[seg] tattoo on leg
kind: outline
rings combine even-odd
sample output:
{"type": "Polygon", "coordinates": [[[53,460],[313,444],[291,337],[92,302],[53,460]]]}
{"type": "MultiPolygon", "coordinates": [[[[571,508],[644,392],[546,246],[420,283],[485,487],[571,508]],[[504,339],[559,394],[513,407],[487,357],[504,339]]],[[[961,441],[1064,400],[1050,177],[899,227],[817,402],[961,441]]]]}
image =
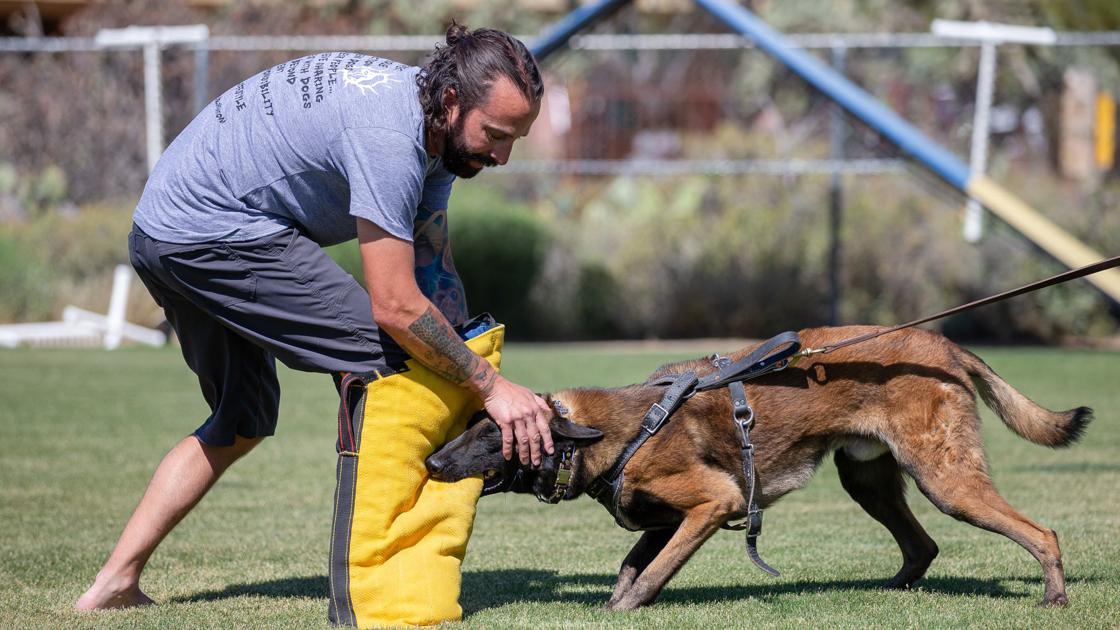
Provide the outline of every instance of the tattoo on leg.
{"type": "MultiPolygon", "coordinates": [[[[425,347],[418,357],[424,365],[446,379],[458,384],[464,382],[473,377],[485,377],[487,371],[478,370],[481,358],[470,350],[450,326],[441,320],[433,306],[429,306],[425,313],[410,325],[409,330],[425,347]]],[[[487,387],[493,386],[490,382],[487,387]]]]}

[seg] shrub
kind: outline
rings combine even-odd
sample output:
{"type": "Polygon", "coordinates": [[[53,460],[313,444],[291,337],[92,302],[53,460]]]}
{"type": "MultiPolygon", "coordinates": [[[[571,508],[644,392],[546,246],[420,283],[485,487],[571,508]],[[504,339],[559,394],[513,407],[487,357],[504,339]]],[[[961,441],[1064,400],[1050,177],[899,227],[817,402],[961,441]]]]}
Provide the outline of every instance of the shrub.
{"type": "Polygon", "coordinates": [[[547,250],[552,240],[544,224],[526,207],[509,201],[495,194],[491,189],[478,185],[470,187],[458,187],[451,200],[448,219],[455,266],[464,284],[469,307],[472,314],[488,311],[508,326],[509,336],[526,338],[533,328],[529,294],[540,274],[547,250]]]}
{"type": "MultiPolygon", "coordinates": [[[[828,301],[827,179],[823,177],[691,177],[663,179],[620,177],[597,184],[591,200],[573,209],[560,203],[572,193],[563,179],[541,188],[539,207],[552,213],[556,238],[537,288],[531,294],[535,338],[640,338],[714,336],[762,337],[783,329],[826,324],[828,301]]],[[[933,194],[910,177],[846,177],[842,238],[840,321],[891,326],[1059,273],[1063,268],[1001,222],[991,219],[984,239],[976,245],[963,242],[959,217],[963,196],[933,194]]],[[[954,337],[1005,340],[1057,341],[1067,336],[1105,336],[1117,333],[1116,313],[1101,294],[1082,279],[933,324],[954,337]]],[[[995,173],[1058,224],[1100,252],[1117,252],[1120,215],[1113,210],[1120,196],[1120,182],[1109,182],[1093,192],[1073,190],[1031,172],[995,173]]],[[[510,186],[511,197],[527,187],[510,186]]]]}
{"type": "Polygon", "coordinates": [[[127,237],[132,225],[132,205],[128,203],[87,205],[74,212],[49,211],[17,228],[24,241],[55,277],[66,277],[78,280],[111,272],[115,264],[128,264],[127,237]]]}
{"type": "Polygon", "coordinates": [[[360,251],[356,240],[338,244],[325,248],[325,252],[344,270],[350,274],[364,287],[365,285],[365,280],[360,251]]]}
{"type": "MultiPolygon", "coordinates": [[[[127,236],[131,226],[132,205],[128,202],[114,204],[89,205],[72,212],[50,210],[22,221],[10,221],[4,225],[6,237],[0,241],[0,276],[0,291],[4,297],[0,313],[0,321],[30,321],[56,318],[66,305],[72,304],[101,313],[107,309],[114,266],[128,263],[127,236]]],[[[159,311],[139,282],[134,282],[128,309],[128,320],[152,326],[161,319],[159,311]]]]}
{"type": "Polygon", "coordinates": [[[45,268],[25,246],[8,235],[0,234],[0,294],[3,298],[0,302],[0,321],[23,321],[44,319],[51,315],[53,300],[52,289],[49,276],[45,268]]]}

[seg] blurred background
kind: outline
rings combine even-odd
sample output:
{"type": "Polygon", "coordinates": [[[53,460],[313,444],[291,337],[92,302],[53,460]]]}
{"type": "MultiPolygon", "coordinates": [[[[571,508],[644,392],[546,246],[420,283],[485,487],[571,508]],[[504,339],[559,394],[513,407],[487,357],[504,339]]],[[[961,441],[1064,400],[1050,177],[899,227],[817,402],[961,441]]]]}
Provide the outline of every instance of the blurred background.
{"type": "MultiPolygon", "coordinates": [[[[509,324],[513,338],[536,340],[762,337],[787,329],[834,323],[896,324],[1036,280],[1064,269],[1012,229],[988,217],[976,243],[962,238],[965,197],[909,161],[873,131],[846,117],[827,99],[688,0],[637,0],[542,63],[547,85],[541,116],[508,165],[455,185],[450,217],[456,264],[465,280],[471,312],[489,311],[509,324]]],[[[115,263],[127,262],[125,236],[146,177],[145,62],[141,48],[100,48],[93,40],[99,29],[143,25],[207,25],[210,37],[202,44],[166,45],[159,52],[159,108],[166,145],[210,100],[243,79],[285,59],[328,50],[357,50],[419,65],[451,21],[506,30],[528,41],[580,3],[572,0],[365,0],[104,2],[72,0],[0,3],[0,323],[54,320],[66,304],[105,312],[115,263]]],[[[1115,98],[1120,92],[1120,4],[1113,0],[801,0],[790,2],[758,0],[744,4],[959,156],[970,153],[981,53],[978,43],[939,39],[929,33],[933,18],[1053,27],[1059,34],[1057,46],[1000,44],[996,59],[986,172],[1069,232],[1106,256],[1120,253],[1120,175],[1115,160],[1115,98]]],[[[1052,342],[1117,336],[1117,307],[1082,279],[941,322],[943,333],[966,340],[1052,342]]],[[[137,281],[128,301],[128,321],[158,327],[163,316],[137,281]]],[[[341,265],[358,273],[357,247],[352,242],[330,250],[341,265]]]]}

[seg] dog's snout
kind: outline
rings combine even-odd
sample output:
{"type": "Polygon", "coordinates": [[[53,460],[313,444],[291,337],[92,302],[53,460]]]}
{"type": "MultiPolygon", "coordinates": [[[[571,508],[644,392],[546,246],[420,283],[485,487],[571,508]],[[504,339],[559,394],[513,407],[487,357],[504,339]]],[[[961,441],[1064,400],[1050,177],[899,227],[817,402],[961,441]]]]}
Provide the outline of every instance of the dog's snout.
{"type": "Polygon", "coordinates": [[[436,454],[433,454],[426,458],[425,465],[431,477],[438,480],[441,474],[446,467],[446,462],[436,454]]]}

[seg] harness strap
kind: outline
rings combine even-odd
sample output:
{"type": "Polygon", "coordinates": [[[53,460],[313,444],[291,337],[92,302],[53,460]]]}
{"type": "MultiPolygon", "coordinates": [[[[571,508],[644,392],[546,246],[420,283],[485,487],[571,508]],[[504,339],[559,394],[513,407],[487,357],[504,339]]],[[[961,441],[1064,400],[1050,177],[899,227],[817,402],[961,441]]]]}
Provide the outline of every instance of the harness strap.
{"type": "Polygon", "coordinates": [[[784,361],[797,352],[801,346],[799,335],[795,332],[789,331],[780,334],[766,341],[751,353],[732,363],[724,357],[717,371],[698,380],[695,391],[703,391],[724,386],[733,382],[748,380],[769,372],[786,367],[784,361]]]}
{"type": "Polygon", "coordinates": [[[749,439],[749,429],[744,423],[740,423],[743,437],[742,457],[745,476],[748,480],[748,518],[746,530],[746,547],[748,556],[761,570],[775,577],[780,576],[780,572],[772,567],[761,558],[757,549],[757,539],[762,530],[763,512],[759,505],[756,490],[757,477],[755,473],[754,460],[754,448],[749,439]]]}
{"type": "MultiPolygon", "coordinates": [[[[728,386],[733,408],[733,420],[739,430],[741,446],[741,457],[745,486],[745,496],[748,509],[748,518],[746,522],[735,524],[725,524],[723,528],[733,530],[746,530],[746,546],[748,557],[763,571],[773,576],[780,576],[779,572],[764,561],[760,556],[757,549],[757,538],[761,534],[762,522],[762,511],[758,503],[756,489],[756,478],[754,462],[754,447],[750,439],[750,430],[754,424],[755,418],[753,409],[750,405],[742,381],[733,381],[728,386]]],[[[718,366],[730,363],[728,359],[717,355],[713,362],[718,366]]]]}
{"type": "MultiPolygon", "coordinates": [[[[678,375],[667,375],[656,380],[648,381],[647,385],[668,386],[660,401],[654,404],[646,414],[637,435],[627,444],[612,467],[589,483],[586,492],[602,504],[621,527],[632,531],[639,529],[626,519],[620,505],[625,466],[633,455],[668,419],[686,399],[698,391],[727,386],[731,389],[736,421],[741,429],[744,473],[748,488],[749,523],[747,537],[748,554],[759,567],[773,575],[779,574],[758,556],[755,542],[761,530],[761,512],[754,497],[754,478],[753,447],[749,440],[749,430],[753,423],[753,412],[748,402],[742,382],[788,366],[788,358],[800,349],[800,339],[796,332],[785,332],[768,340],[751,353],[735,362],[723,357],[716,357],[717,371],[700,379],[692,370],[678,375]]],[[[731,529],[744,529],[733,525],[731,529]]]]}
{"type": "Polygon", "coordinates": [[[693,390],[698,378],[695,372],[689,371],[675,377],[658,402],[653,405],[645,415],[637,433],[626,446],[610,469],[597,477],[589,484],[586,492],[606,507],[620,525],[628,529],[634,529],[620,517],[619,502],[621,491],[621,481],[624,468],[635,452],[662,427],[693,390]]]}

